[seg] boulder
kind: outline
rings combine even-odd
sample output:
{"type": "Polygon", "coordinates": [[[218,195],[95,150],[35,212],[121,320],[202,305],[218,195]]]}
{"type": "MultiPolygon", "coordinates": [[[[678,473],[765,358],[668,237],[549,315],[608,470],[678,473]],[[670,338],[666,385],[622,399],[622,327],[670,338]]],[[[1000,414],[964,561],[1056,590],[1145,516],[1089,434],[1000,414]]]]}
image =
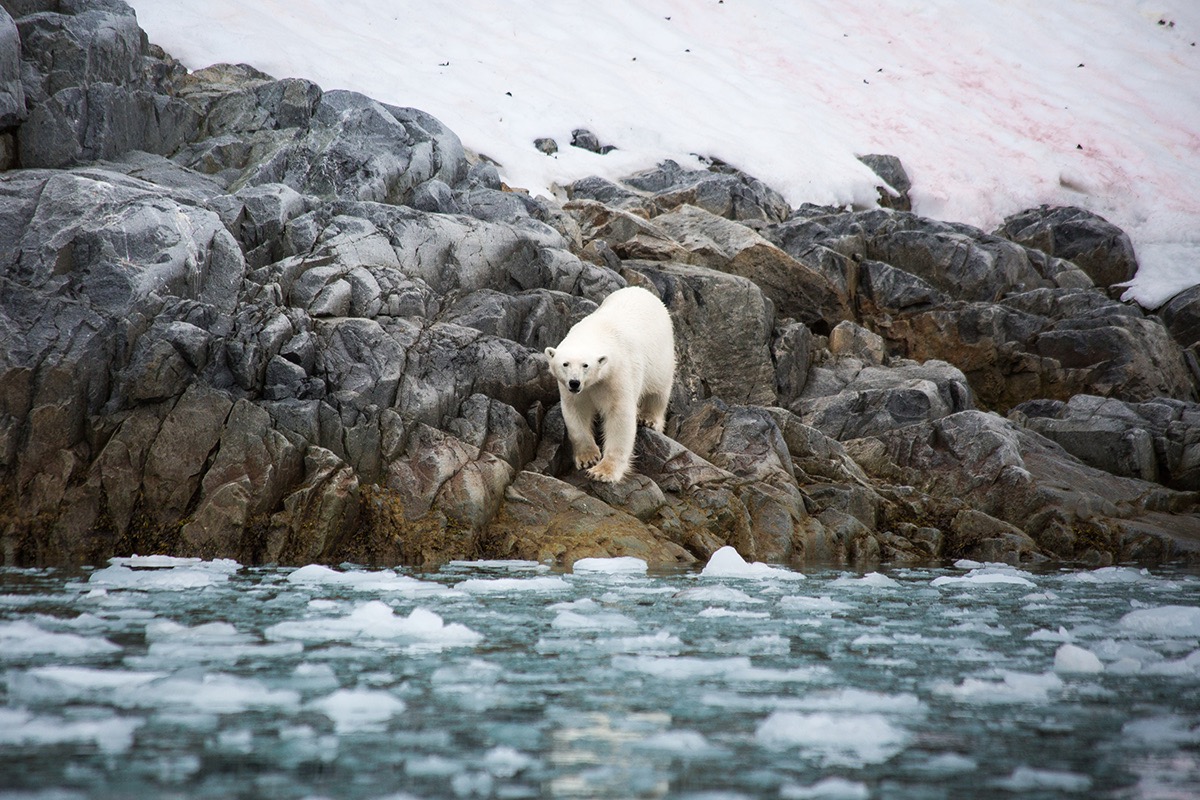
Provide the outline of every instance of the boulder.
{"type": "Polygon", "coordinates": [[[1200,284],[1178,293],[1157,310],[1156,314],[1162,319],[1172,337],[1181,345],[1194,353],[1200,341],[1200,284]]]}
{"type": "Polygon", "coordinates": [[[774,321],[773,306],[754,283],[748,279],[718,271],[684,264],[626,261],[624,276],[632,284],[642,283],[659,295],[671,314],[674,326],[677,357],[677,372],[673,395],[675,405],[682,408],[716,395],[730,402],[766,405],[776,404],[775,372],[770,350],[774,321]]]}
{"type": "MultiPolygon", "coordinates": [[[[1080,559],[1097,564],[1123,560],[1179,558],[1200,548],[1200,522],[1195,495],[1175,494],[1142,481],[1114,476],[1082,463],[1053,442],[996,415],[970,410],[848,442],[848,450],[872,478],[906,486],[947,501],[957,501],[1017,528],[1033,540],[1041,552],[1064,559],[1080,559]]],[[[1021,558],[1036,556],[1026,543],[1016,549],[1021,558]]],[[[950,543],[947,556],[960,555],[950,543]]]]}
{"type": "Polygon", "coordinates": [[[876,154],[858,156],[858,160],[868,167],[883,181],[883,185],[877,187],[880,206],[901,211],[912,211],[912,205],[909,193],[911,182],[899,158],[892,155],[876,154]]]}
{"type": "Polygon", "coordinates": [[[20,37],[17,27],[8,11],[0,6],[0,130],[12,128],[25,119],[27,113],[26,108],[24,90],[21,80],[21,50],[20,37]]]}
{"type": "Polygon", "coordinates": [[[996,234],[1054,257],[1072,262],[1089,275],[1097,287],[1108,288],[1132,279],[1136,275],[1138,265],[1132,244],[1127,234],[1095,213],[1074,206],[1055,207],[1043,206],[1026,210],[1006,218],[996,234]]]}
{"type": "Polygon", "coordinates": [[[1133,403],[1089,395],[1076,395],[1068,401],[1038,401],[1022,404],[1013,409],[1011,416],[1026,427],[1054,441],[1086,464],[1116,475],[1161,483],[1174,489],[1200,491],[1200,407],[1195,403],[1159,398],[1145,403],[1133,403]]]}
{"type": "Polygon", "coordinates": [[[933,420],[974,407],[970,386],[961,371],[945,362],[929,361],[922,364],[900,361],[884,366],[847,355],[810,370],[810,376],[803,392],[789,407],[801,420],[832,438],[843,441],[878,434],[895,428],[933,420]]]}
{"type": "Polygon", "coordinates": [[[524,559],[550,563],[565,570],[580,558],[633,556],[658,566],[692,564],[696,559],[680,546],[668,540],[656,529],[633,516],[552,477],[526,471],[520,473],[506,491],[502,506],[484,534],[489,543],[489,553],[495,557],[524,559]]]}
{"type": "Polygon", "coordinates": [[[899,314],[877,324],[876,329],[887,341],[890,350],[917,361],[944,359],[964,371],[981,406],[1003,411],[1027,400],[1045,398],[1065,400],[1077,393],[1105,394],[1137,403],[1161,396],[1187,400],[1193,396],[1193,383],[1180,347],[1173,341],[1160,321],[1093,291],[1081,289],[1042,289],[1009,296],[997,304],[951,302],[940,306],[899,314]]]}
{"type": "Polygon", "coordinates": [[[132,149],[167,155],[197,135],[199,118],[186,103],[158,90],[147,62],[155,60],[131,8],[121,2],[69,5],[17,17],[25,94],[33,105],[17,132],[17,149],[22,167],[63,167],[98,159],[112,158],[132,149]]]}
{"type": "Polygon", "coordinates": [[[796,260],[751,229],[694,206],[685,205],[654,218],[654,223],[689,252],[688,262],[740,276],[754,282],[773,303],[778,313],[827,331],[839,322],[852,316],[846,299],[826,277],[796,260]]]}

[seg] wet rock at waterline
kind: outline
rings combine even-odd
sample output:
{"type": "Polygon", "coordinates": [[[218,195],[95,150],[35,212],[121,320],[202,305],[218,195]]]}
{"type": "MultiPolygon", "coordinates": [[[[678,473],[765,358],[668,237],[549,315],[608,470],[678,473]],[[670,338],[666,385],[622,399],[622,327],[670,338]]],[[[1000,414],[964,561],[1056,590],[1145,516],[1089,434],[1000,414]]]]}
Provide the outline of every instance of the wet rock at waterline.
{"type": "MultiPolygon", "coordinates": [[[[505,188],[494,165],[467,152],[453,132],[427,114],[243,66],[219,65],[189,73],[147,41],[123,3],[22,5],[16,19],[0,11],[0,121],[10,157],[0,178],[0,548],[4,564],[91,562],[135,551],[271,562],[441,563],[458,558],[524,558],[567,564],[581,557],[633,555],[660,566],[702,560],[727,544],[752,561],[908,564],[960,555],[983,560],[1167,560],[1200,552],[1191,420],[1197,413],[1188,308],[1182,299],[1158,317],[1113,299],[1104,290],[1137,263],[1120,232],[1077,210],[1040,209],[1012,217],[997,235],[892,209],[791,208],[768,184],[712,157],[698,170],[667,162],[619,180],[578,180],[558,202],[505,188]],[[660,296],[675,319],[679,366],[665,432],[639,431],[633,477],[617,486],[596,485],[574,469],[543,352],[614,289],[639,284],[660,296]]],[[[874,166],[894,190],[904,167],[885,159],[874,166]]]]}

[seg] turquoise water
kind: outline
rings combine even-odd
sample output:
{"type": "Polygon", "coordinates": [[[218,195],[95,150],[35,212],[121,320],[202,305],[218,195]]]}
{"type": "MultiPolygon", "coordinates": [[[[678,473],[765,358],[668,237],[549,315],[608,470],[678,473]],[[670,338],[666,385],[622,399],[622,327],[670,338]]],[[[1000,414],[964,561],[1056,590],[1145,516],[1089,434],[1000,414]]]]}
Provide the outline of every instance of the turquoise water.
{"type": "Polygon", "coordinates": [[[563,575],[529,562],[460,563],[428,575],[356,568],[251,569],[234,563],[134,557],[91,572],[0,569],[0,798],[691,798],[865,798],[1058,797],[1179,798],[1200,796],[1200,579],[1174,570],[1024,571],[978,564],[872,573],[731,569],[653,575],[631,560],[592,560],[563,575]]]}

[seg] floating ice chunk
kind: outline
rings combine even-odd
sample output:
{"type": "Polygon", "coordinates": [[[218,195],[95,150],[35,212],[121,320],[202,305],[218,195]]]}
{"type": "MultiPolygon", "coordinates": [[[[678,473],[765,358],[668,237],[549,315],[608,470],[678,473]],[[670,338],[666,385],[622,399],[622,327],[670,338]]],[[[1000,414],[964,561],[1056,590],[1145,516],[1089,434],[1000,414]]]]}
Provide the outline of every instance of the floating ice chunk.
{"type": "Polygon", "coordinates": [[[623,557],[599,558],[585,558],[575,561],[572,568],[573,572],[577,574],[646,574],[648,567],[647,562],[640,558],[625,556],[623,557]]]}
{"type": "Polygon", "coordinates": [[[95,587],[111,589],[126,589],[144,591],[177,591],[209,587],[226,583],[241,566],[235,561],[225,560],[192,563],[188,560],[182,560],[190,563],[161,567],[148,567],[141,565],[127,566],[120,563],[95,571],[89,576],[88,584],[95,587]]]}
{"type": "Polygon", "coordinates": [[[682,651],[684,645],[678,637],[664,630],[654,634],[620,637],[592,639],[582,639],[578,637],[552,638],[541,638],[535,645],[536,651],[544,653],[576,653],[585,650],[597,650],[609,653],[642,654],[676,654],[682,651]]]}
{"type": "Polygon", "coordinates": [[[482,765],[487,772],[497,778],[511,778],[537,763],[534,758],[509,746],[501,745],[493,748],[486,753],[482,760],[482,765]]]}
{"type": "Polygon", "coordinates": [[[856,767],[868,764],[883,763],[904,749],[912,735],[881,714],[803,713],[788,711],[774,711],[756,728],[756,738],[762,745],[774,749],[800,748],[804,753],[810,753],[823,763],[856,767]]]}
{"type": "Polygon", "coordinates": [[[749,657],[713,658],[686,657],[633,656],[616,656],[613,660],[613,667],[627,671],[644,673],[655,677],[679,680],[694,680],[708,678],[724,678],[733,675],[749,673],[753,669],[749,657]]]}
{"type": "Polygon", "coordinates": [[[718,585],[690,588],[677,592],[673,597],[683,600],[708,603],[760,604],[766,601],[754,597],[736,588],[718,585]]]}
{"type": "Polygon", "coordinates": [[[1064,771],[1037,769],[1022,765],[1016,768],[1010,776],[995,782],[997,786],[1012,792],[1022,793],[1036,791],[1051,791],[1072,793],[1085,792],[1091,788],[1092,782],[1090,778],[1081,774],[1064,771]]]}
{"type": "Polygon", "coordinates": [[[1086,649],[1070,643],[1064,643],[1056,651],[1054,663],[1054,670],[1058,673],[1087,673],[1091,674],[1103,672],[1104,666],[1100,659],[1093,653],[1086,649]]]}
{"type": "Polygon", "coordinates": [[[447,567],[455,569],[488,570],[511,572],[517,572],[530,571],[542,573],[550,571],[550,567],[537,561],[512,559],[482,559],[478,560],[455,560],[448,563],[447,567]]]}
{"type": "Polygon", "coordinates": [[[159,668],[175,665],[223,662],[233,663],[245,658],[272,658],[297,654],[302,651],[302,645],[294,642],[275,644],[264,644],[255,636],[239,631],[231,623],[213,622],[190,627],[169,620],[155,619],[145,625],[145,635],[150,644],[146,655],[127,658],[126,664],[146,668],[159,668]]]}
{"type": "Polygon", "coordinates": [[[940,774],[950,774],[960,772],[974,772],[978,767],[978,763],[975,759],[956,753],[942,753],[931,757],[926,761],[918,766],[921,771],[940,774]]]}
{"type": "Polygon", "coordinates": [[[160,678],[166,677],[165,673],[127,671],[123,670],[60,666],[48,666],[9,674],[7,680],[9,697],[25,704],[87,702],[104,702],[114,690],[143,685],[160,678]]]}
{"type": "Polygon", "coordinates": [[[1012,585],[1026,587],[1036,587],[1035,583],[1023,574],[1015,570],[987,566],[973,570],[964,576],[939,576],[930,583],[933,587],[954,586],[999,586],[1012,585]]]}
{"type": "Polygon", "coordinates": [[[890,694],[853,688],[843,688],[835,690],[810,694],[797,698],[794,703],[795,708],[811,711],[827,711],[913,715],[923,715],[927,710],[925,704],[915,695],[910,693],[890,694]]]}
{"type": "Polygon", "coordinates": [[[1027,639],[1031,641],[1064,642],[1072,642],[1076,638],[1061,625],[1056,633],[1045,629],[1040,629],[1030,634],[1027,639]]]}
{"type": "Polygon", "coordinates": [[[437,582],[420,580],[412,577],[399,574],[393,570],[353,571],[339,571],[321,565],[311,564],[299,568],[288,574],[286,580],[293,585],[308,586],[335,586],[357,591],[380,593],[393,592],[416,596],[441,595],[456,594],[453,590],[437,582]]]}
{"type": "Polygon", "coordinates": [[[168,569],[182,567],[199,567],[212,570],[233,573],[237,572],[241,566],[237,561],[230,559],[221,559],[206,561],[200,558],[175,557],[162,555],[152,555],[142,556],[137,554],[126,557],[116,557],[108,559],[110,565],[129,567],[135,569],[151,570],[168,569]]]}
{"type": "Polygon", "coordinates": [[[723,618],[721,617],[752,619],[763,619],[771,617],[769,612],[758,612],[743,610],[736,610],[717,607],[708,607],[699,612],[697,616],[704,618],[723,618]]]}
{"type": "Polygon", "coordinates": [[[1181,745],[1192,745],[1200,743],[1200,725],[1194,725],[1187,719],[1173,715],[1165,715],[1126,722],[1121,729],[1124,737],[1134,739],[1151,747],[1165,749],[1169,748],[1173,749],[1181,745]]]}
{"type": "Polygon", "coordinates": [[[1048,701],[1050,693],[1062,689],[1063,683],[1054,673],[1033,674],[1004,670],[999,670],[1000,681],[975,678],[967,678],[957,685],[944,682],[934,684],[933,692],[950,696],[960,701],[981,704],[1027,703],[1043,703],[1048,701]]]}
{"type": "Polygon", "coordinates": [[[1132,633],[1171,638],[1189,638],[1200,637],[1200,607],[1175,605],[1170,605],[1134,610],[1124,615],[1118,623],[1120,627],[1132,633]]]}
{"type": "Polygon", "coordinates": [[[487,686],[494,686],[503,677],[504,671],[502,667],[495,663],[480,659],[471,658],[465,661],[444,666],[438,668],[430,675],[431,683],[436,687],[455,687],[464,685],[487,686]]]}
{"type": "Polygon", "coordinates": [[[156,619],[147,623],[144,630],[146,639],[151,642],[169,641],[176,642],[195,642],[211,645],[237,644],[254,641],[254,637],[238,631],[234,625],[226,622],[212,622],[189,627],[170,620],[156,619]]]}
{"type": "Polygon", "coordinates": [[[808,786],[788,784],[781,787],[780,796],[785,800],[869,800],[870,792],[866,784],[839,777],[829,777],[808,786]]]}
{"type": "Polygon", "coordinates": [[[601,604],[591,598],[581,598],[576,600],[559,602],[547,606],[547,609],[557,612],[562,611],[572,611],[582,613],[599,612],[602,608],[601,604]]]}
{"type": "Polygon", "coordinates": [[[631,672],[638,672],[660,678],[676,680],[693,680],[714,679],[750,682],[809,682],[823,677],[828,672],[823,668],[800,668],[788,670],[753,667],[748,657],[708,658],[679,656],[663,657],[653,655],[615,656],[612,663],[615,668],[631,672]]]}
{"type": "Polygon", "coordinates": [[[813,597],[793,595],[789,595],[780,598],[780,604],[782,608],[791,611],[826,614],[847,610],[855,607],[851,604],[833,599],[829,596],[813,597]]]}
{"type": "Polygon", "coordinates": [[[663,731],[653,734],[635,744],[638,749],[651,750],[672,755],[681,758],[714,757],[726,754],[726,750],[710,743],[704,735],[695,731],[683,729],[663,731]]]}
{"type": "Polygon", "coordinates": [[[1143,664],[1140,672],[1147,674],[1177,677],[1184,677],[1200,675],[1200,651],[1195,651],[1184,658],[1176,660],[1164,660],[1149,664],[1143,664]]]}
{"type": "Polygon", "coordinates": [[[111,698],[118,706],[130,708],[164,708],[173,710],[188,709],[214,714],[240,713],[252,709],[274,709],[286,711],[298,710],[300,703],[299,693],[289,689],[271,689],[260,680],[219,673],[209,673],[198,676],[189,671],[168,676],[148,683],[124,686],[113,692],[111,698]]]}
{"type": "Polygon", "coordinates": [[[763,634],[744,639],[719,642],[712,648],[717,652],[744,655],[787,655],[791,650],[791,642],[789,638],[776,634],[763,634]]]}
{"type": "Polygon", "coordinates": [[[389,640],[418,643],[442,647],[471,646],[482,640],[481,635],[459,623],[446,624],[438,614],[423,608],[416,608],[406,617],[397,616],[388,605],[380,601],[370,601],[357,607],[348,616],[281,622],[266,629],[265,634],[271,640],[331,641],[378,641],[389,640]]]}
{"type": "Polygon", "coordinates": [[[700,574],[708,578],[737,578],[795,580],[805,580],[805,575],[784,568],[774,567],[761,562],[747,563],[733,547],[726,545],[714,552],[700,574]]]}
{"type": "Polygon", "coordinates": [[[1152,577],[1149,570],[1127,567],[1111,566],[1092,570],[1072,572],[1063,577],[1064,581],[1070,583],[1103,584],[1127,584],[1146,580],[1152,577]]]}
{"type": "Polygon", "coordinates": [[[616,612],[603,612],[583,614],[568,610],[559,612],[551,624],[552,628],[559,630],[633,630],[639,627],[637,622],[629,617],[616,612]]]}
{"type": "Polygon", "coordinates": [[[297,665],[292,672],[289,687],[305,692],[331,692],[340,686],[335,670],[329,664],[304,662],[297,665]]]}
{"type": "Polygon", "coordinates": [[[89,657],[109,654],[121,651],[119,646],[101,637],[48,631],[25,621],[0,623],[0,661],[18,661],[41,656],[51,656],[64,659],[89,657]]]}
{"type": "Polygon", "coordinates": [[[357,688],[355,689],[340,689],[318,700],[312,701],[309,706],[332,720],[338,733],[383,730],[393,717],[405,711],[406,705],[403,700],[386,691],[357,688]]]}
{"type": "Polygon", "coordinates": [[[529,593],[555,593],[569,590],[572,586],[561,577],[532,577],[530,578],[474,578],[463,581],[455,585],[455,589],[478,595],[529,593]]]}
{"type": "Polygon", "coordinates": [[[843,575],[831,582],[832,586],[848,588],[896,588],[902,586],[899,582],[878,572],[872,572],[857,577],[849,575],[843,575]]]}
{"type": "Polygon", "coordinates": [[[132,747],[134,733],[144,722],[139,719],[133,719],[112,715],[88,719],[72,719],[53,716],[37,716],[24,709],[0,708],[0,745],[49,745],[67,743],[92,743],[102,752],[110,755],[125,753],[132,747]]]}

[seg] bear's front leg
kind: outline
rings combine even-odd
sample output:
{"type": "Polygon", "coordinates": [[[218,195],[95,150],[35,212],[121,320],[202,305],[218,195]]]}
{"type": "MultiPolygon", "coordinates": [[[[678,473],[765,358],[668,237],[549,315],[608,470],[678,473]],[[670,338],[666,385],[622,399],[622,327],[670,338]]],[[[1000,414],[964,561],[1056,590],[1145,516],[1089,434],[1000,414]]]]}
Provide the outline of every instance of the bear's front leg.
{"type": "Polygon", "coordinates": [[[603,459],[587,471],[593,479],[604,482],[619,483],[630,471],[637,426],[635,400],[620,404],[603,418],[605,447],[603,459]]]}
{"type": "Polygon", "coordinates": [[[561,404],[566,430],[571,444],[576,468],[581,470],[596,464],[601,458],[601,451],[595,440],[593,433],[593,422],[595,415],[595,408],[587,398],[563,394],[561,404]]]}

